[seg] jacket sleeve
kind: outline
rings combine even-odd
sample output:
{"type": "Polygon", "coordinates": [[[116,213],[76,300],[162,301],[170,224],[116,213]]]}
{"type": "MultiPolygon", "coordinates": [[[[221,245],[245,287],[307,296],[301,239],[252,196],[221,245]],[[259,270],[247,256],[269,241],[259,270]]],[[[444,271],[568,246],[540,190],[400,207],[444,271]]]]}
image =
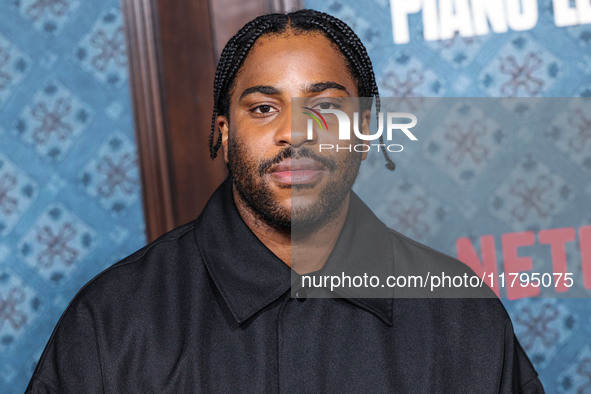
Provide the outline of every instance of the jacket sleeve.
{"type": "Polygon", "coordinates": [[[100,355],[94,321],[94,313],[90,306],[79,294],[70,304],[60,319],[37,365],[27,389],[25,393],[94,393],[103,391],[100,355]]]}
{"type": "Polygon", "coordinates": [[[541,382],[536,371],[524,350],[516,337],[510,319],[505,326],[505,347],[500,388],[499,393],[540,394],[544,394],[545,392],[541,382]]]}

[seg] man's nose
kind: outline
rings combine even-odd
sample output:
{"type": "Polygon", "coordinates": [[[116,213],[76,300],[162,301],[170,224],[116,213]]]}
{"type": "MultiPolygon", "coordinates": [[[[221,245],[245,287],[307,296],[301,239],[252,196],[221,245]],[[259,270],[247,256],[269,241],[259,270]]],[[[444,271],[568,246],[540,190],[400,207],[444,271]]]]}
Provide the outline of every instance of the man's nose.
{"type": "Polygon", "coordinates": [[[298,111],[296,107],[292,107],[293,110],[284,112],[287,116],[283,116],[275,135],[275,141],[277,145],[289,145],[293,147],[297,147],[306,144],[312,144],[316,142],[317,134],[315,130],[312,134],[312,138],[308,138],[308,118],[303,112],[303,110],[298,111]]]}

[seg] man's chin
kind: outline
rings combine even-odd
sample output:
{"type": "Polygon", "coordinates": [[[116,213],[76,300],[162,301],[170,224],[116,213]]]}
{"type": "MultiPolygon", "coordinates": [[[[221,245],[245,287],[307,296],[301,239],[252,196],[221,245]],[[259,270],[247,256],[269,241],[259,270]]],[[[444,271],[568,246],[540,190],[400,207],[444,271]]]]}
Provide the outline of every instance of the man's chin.
{"type": "Polygon", "coordinates": [[[268,174],[262,176],[261,182],[247,182],[234,178],[234,182],[240,196],[258,218],[270,226],[282,232],[291,232],[291,236],[300,236],[313,233],[333,218],[335,212],[342,203],[349,189],[345,189],[342,193],[334,193],[338,186],[327,184],[325,176],[319,182],[291,185],[286,188],[276,182],[268,174]]]}

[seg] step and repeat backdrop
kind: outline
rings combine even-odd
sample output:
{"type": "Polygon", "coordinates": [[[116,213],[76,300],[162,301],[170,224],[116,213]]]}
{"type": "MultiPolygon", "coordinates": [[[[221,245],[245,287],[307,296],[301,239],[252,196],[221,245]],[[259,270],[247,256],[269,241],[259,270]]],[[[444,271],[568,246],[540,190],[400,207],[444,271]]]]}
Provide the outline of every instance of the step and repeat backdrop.
{"type": "Polygon", "coordinates": [[[497,279],[496,286],[513,321],[516,334],[535,365],[548,393],[591,393],[591,295],[591,77],[591,3],[587,0],[390,0],[306,0],[306,6],[337,16],[352,26],[368,48],[382,97],[408,97],[407,108],[415,102],[424,108],[430,103],[420,97],[479,97],[473,100],[433,101],[434,111],[438,105],[446,108],[433,128],[416,132],[417,141],[405,140],[403,152],[390,154],[398,166],[394,173],[385,170],[382,154],[370,151],[354,189],[391,228],[469,264],[477,273],[492,273],[497,279]],[[533,273],[552,275],[561,271],[572,273],[574,288],[527,288],[514,291],[499,287],[498,277],[507,272],[525,272],[530,280],[533,273]]]}
{"type": "Polygon", "coordinates": [[[120,3],[116,0],[86,2],[75,0],[0,0],[0,393],[22,393],[58,319],[80,287],[104,268],[146,243],[129,89],[125,40],[120,3]]]}

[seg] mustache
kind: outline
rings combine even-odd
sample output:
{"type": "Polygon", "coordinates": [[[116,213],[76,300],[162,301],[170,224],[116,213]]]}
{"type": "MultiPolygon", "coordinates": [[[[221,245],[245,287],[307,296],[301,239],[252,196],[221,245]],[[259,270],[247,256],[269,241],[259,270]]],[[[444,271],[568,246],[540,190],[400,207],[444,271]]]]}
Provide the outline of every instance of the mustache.
{"type": "Polygon", "coordinates": [[[310,149],[305,147],[294,149],[288,146],[276,155],[276,156],[261,163],[259,167],[259,174],[262,176],[274,165],[279,163],[287,158],[295,159],[302,158],[309,158],[318,162],[331,172],[335,171],[337,166],[335,161],[326,157],[319,155],[310,149]]]}

